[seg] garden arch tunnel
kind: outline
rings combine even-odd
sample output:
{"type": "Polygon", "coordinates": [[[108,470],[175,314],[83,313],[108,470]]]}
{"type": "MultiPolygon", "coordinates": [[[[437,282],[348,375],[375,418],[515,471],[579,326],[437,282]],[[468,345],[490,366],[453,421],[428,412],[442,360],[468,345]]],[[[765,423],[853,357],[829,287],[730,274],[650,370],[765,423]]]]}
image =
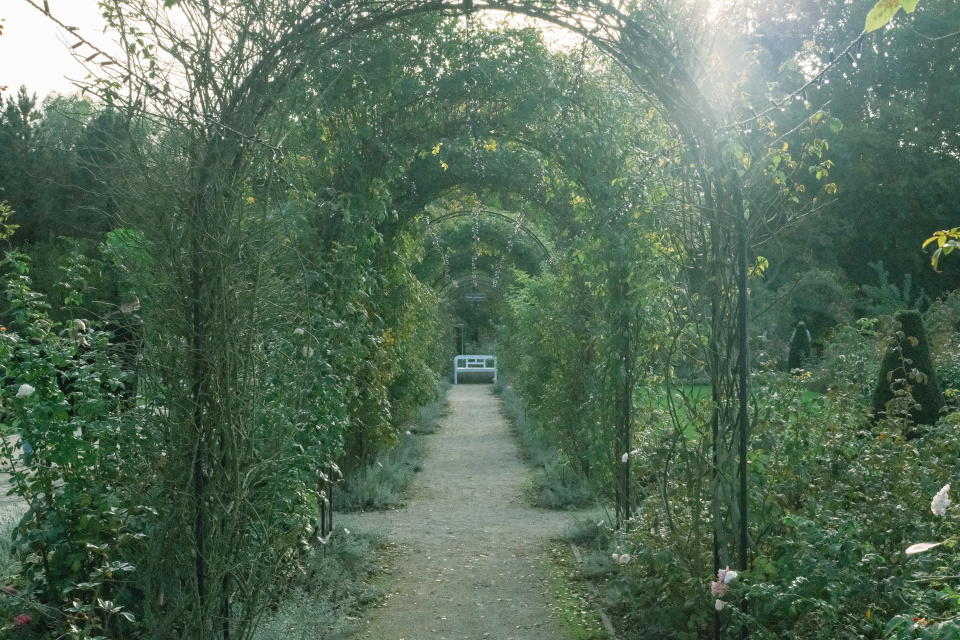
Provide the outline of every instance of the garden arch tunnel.
{"type": "MultiPolygon", "coordinates": [[[[527,15],[568,30],[588,40],[617,63],[639,90],[659,104],[682,142],[684,161],[694,168],[703,219],[709,241],[704,258],[714,281],[710,317],[712,344],[708,368],[715,390],[714,444],[719,466],[727,471],[717,474],[717,483],[735,482],[739,487],[715,487],[716,508],[729,515],[715,518],[715,536],[724,542],[714,560],[718,566],[730,560],[726,546],[731,538],[725,522],[737,522],[736,546],[739,566],[747,567],[747,455],[749,363],[747,333],[748,236],[738,175],[732,162],[725,161],[721,149],[728,143],[725,125],[701,84],[710,79],[696,76],[704,69],[696,56],[687,54],[666,14],[640,9],[630,14],[614,3],[601,0],[570,0],[545,3],[538,0],[466,0],[458,2],[407,0],[339,0],[318,5],[303,0],[300,12],[290,12],[296,19],[285,22],[242,71],[236,86],[227,91],[215,90],[225,99],[186,108],[179,96],[162,92],[144,75],[136,75],[135,100],[152,95],[168,99],[170,112],[197,114],[188,124],[210,132],[198,154],[190,260],[194,264],[187,322],[193,327],[191,349],[196,375],[192,385],[198,434],[207,432],[206,390],[216,385],[205,363],[206,325],[213,326],[224,311],[203,301],[204,274],[224,269],[223,252],[200,238],[217,238],[229,227],[219,203],[240,174],[244,160],[271,110],[277,107],[275,99],[302,76],[306,69],[326,52],[360,34],[401,19],[438,12],[465,16],[484,10],[527,15]],[[737,371],[731,382],[728,371],[737,371]]],[[[628,450],[633,411],[628,407],[615,420],[623,450],[628,450]]],[[[123,87],[125,67],[103,52],[117,67],[112,72],[123,87]]],[[[199,85],[216,81],[198,78],[199,85]]],[[[624,484],[630,468],[624,464],[624,484]]]]}
{"type": "MultiPolygon", "coordinates": [[[[116,58],[81,39],[113,84],[96,87],[113,104],[127,104],[134,115],[155,108],[160,118],[181,124],[197,140],[191,152],[190,197],[181,198],[189,222],[183,232],[182,260],[188,267],[186,303],[175,311],[189,336],[185,354],[189,371],[182,386],[190,391],[190,405],[183,413],[192,421],[196,469],[218,465],[216,436],[222,417],[215,390],[224,385],[236,387],[219,364],[217,332],[231,314],[230,301],[212,294],[222,273],[243,273],[243,251],[224,251],[236,243],[225,203],[240,202],[254,149],[264,150],[260,135],[269,116],[288,106],[279,98],[330,50],[361,34],[403,19],[438,12],[465,16],[483,10],[524,14],[564,28],[588,40],[618,64],[639,90],[657,103],[682,142],[684,162],[694,167],[694,181],[709,242],[702,260],[711,267],[716,284],[710,316],[712,351],[708,369],[714,384],[713,440],[720,479],[739,476],[739,488],[728,487],[714,495],[727,518],[715,516],[715,533],[726,542],[729,538],[726,522],[737,521],[737,548],[740,568],[747,568],[746,507],[746,439],[748,430],[747,269],[747,231],[738,173],[721,152],[738,124],[736,114],[721,118],[721,108],[712,102],[698,54],[690,52],[665,13],[637,9],[630,13],[617,3],[600,0],[465,0],[461,2],[406,0],[332,0],[323,4],[307,0],[292,0],[293,10],[286,6],[255,25],[263,31],[244,31],[244,40],[232,48],[212,37],[209,48],[169,46],[171,75],[187,78],[195,91],[184,93],[158,86],[150,64],[139,66],[116,58]],[[212,50],[229,62],[213,70],[204,60],[212,50]]],[[[196,553],[199,608],[207,620],[217,619],[216,596],[208,597],[202,585],[214,585],[204,565],[204,549],[196,553]]],[[[194,473],[193,501],[201,505],[206,491],[204,474],[194,473]]],[[[629,408],[616,418],[616,428],[629,437],[631,417],[629,408]]],[[[207,534],[202,508],[196,508],[194,526],[199,541],[207,534]]],[[[717,549],[715,565],[729,560],[727,549],[717,549]]],[[[136,3],[115,2],[115,9],[123,12],[136,3]]],[[[229,20],[226,10],[216,20],[229,20]]],[[[219,33],[212,21],[208,32],[219,33]]]]}

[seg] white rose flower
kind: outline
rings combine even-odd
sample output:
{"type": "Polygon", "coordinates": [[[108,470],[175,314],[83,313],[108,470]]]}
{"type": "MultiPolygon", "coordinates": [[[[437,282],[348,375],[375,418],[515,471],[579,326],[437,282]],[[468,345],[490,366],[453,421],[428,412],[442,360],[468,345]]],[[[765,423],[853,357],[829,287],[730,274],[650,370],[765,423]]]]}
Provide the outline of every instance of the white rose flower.
{"type": "Polygon", "coordinates": [[[25,383],[20,386],[16,395],[17,398],[22,398],[27,397],[31,395],[35,392],[35,387],[25,383]]]}
{"type": "Polygon", "coordinates": [[[931,509],[934,514],[938,516],[943,516],[947,508],[952,502],[947,494],[950,488],[950,484],[947,484],[935,495],[931,503],[931,509]]]}

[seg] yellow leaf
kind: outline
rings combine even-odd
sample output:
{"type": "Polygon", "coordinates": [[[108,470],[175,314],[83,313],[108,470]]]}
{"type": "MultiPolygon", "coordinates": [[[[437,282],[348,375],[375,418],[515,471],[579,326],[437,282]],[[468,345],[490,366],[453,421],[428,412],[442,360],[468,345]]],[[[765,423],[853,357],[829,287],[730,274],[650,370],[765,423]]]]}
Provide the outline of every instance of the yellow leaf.
{"type": "Polygon", "coordinates": [[[251,196],[252,197],[248,197],[247,200],[248,204],[253,204],[255,203],[255,199],[251,196]]]}
{"type": "Polygon", "coordinates": [[[432,154],[437,156],[438,152],[439,154],[440,148],[443,144],[444,143],[440,142],[432,149],[432,154]]]}
{"type": "Polygon", "coordinates": [[[865,24],[865,31],[871,32],[884,26],[890,21],[901,7],[901,0],[879,0],[870,11],[867,16],[865,24]]]}
{"type": "Polygon", "coordinates": [[[448,170],[448,166],[445,162],[441,161],[440,163],[444,171],[448,170]]]}

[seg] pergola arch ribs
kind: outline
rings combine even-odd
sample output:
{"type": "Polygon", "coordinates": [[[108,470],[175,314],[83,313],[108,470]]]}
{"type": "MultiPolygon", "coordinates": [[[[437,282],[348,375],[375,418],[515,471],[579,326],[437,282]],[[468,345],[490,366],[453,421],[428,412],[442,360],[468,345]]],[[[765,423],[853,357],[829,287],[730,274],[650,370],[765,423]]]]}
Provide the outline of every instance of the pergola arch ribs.
{"type": "Polygon", "coordinates": [[[443,214],[439,216],[433,217],[428,216],[428,224],[437,224],[446,220],[469,216],[475,212],[479,214],[501,219],[508,222],[534,242],[543,254],[545,260],[550,264],[554,264],[554,258],[550,251],[536,233],[535,233],[526,225],[520,222],[521,218],[512,218],[506,214],[483,207],[478,207],[473,209],[464,209],[443,214]]]}
{"type": "MultiPolygon", "coordinates": [[[[746,252],[742,202],[735,170],[723,162],[718,136],[718,118],[698,85],[673,50],[654,33],[606,2],[507,2],[424,3],[411,0],[332,0],[296,22],[273,43],[264,47],[235,90],[224,92],[209,79],[208,91],[217,97],[212,113],[204,104],[185,105],[173,99],[173,114],[204,135],[195,171],[188,249],[192,263],[189,302],[187,306],[188,324],[192,327],[189,356],[192,362],[193,418],[201,447],[197,459],[205,457],[202,445],[209,436],[216,411],[207,411],[215,380],[206,360],[209,347],[205,341],[208,320],[224,313],[213,298],[204,295],[219,267],[229,264],[218,243],[206,240],[226,236],[225,212],[220,207],[239,183],[250,144],[259,142],[259,130],[278,98],[300,74],[324,53],[360,33],[403,18],[437,12],[463,14],[480,10],[508,11],[537,17],[580,34],[621,65],[638,90],[654,97],[683,140],[698,169],[706,219],[711,228],[713,264],[721,268],[720,281],[733,288],[733,273],[737,274],[739,317],[732,322],[729,303],[719,294],[712,317],[717,368],[713,373],[716,403],[723,409],[716,417],[721,426],[736,431],[742,445],[747,433],[745,396],[747,385],[745,322],[747,295],[744,284],[746,252]],[[721,392],[730,382],[726,371],[720,371],[721,359],[728,363],[735,354],[739,359],[736,403],[729,392],[721,392]],[[735,326],[741,339],[736,346],[717,340],[735,326]],[[738,240],[736,263],[729,259],[734,237],[738,240]],[[213,306],[201,304],[201,300],[214,300],[213,306]]],[[[729,512],[741,522],[741,534],[745,536],[746,510],[730,503],[729,512]]],[[[740,481],[745,482],[745,449],[740,451],[740,481]]],[[[741,569],[745,568],[746,544],[740,543],[741,569]]],[[[209,612],[200,584],[201,609],[209,612]]],[[[745,505],[745,491],[740,490],[741,505],[745,505]]],[[[201,566],[197,572],[200,579],[205,573],[201,566]]],[[[143,91],[148,81],[139,84],[143,91]]]]}
{"type": "MultiPolygon", "coordinates": [[[[583,36],[618,63],[640,92],[653,97],[686,144],[686,150],[699,175],[707,224],[710,228],[712,264],[722,269],[719,280],[737,291],[737,321],[729,322],[730,306],[725,295],[716,295],[712,317],[715,403],[718,408],[716,440],[726,442],[730,436],[739,442],[738,473],[742,489],[735,504],[717,495],[738,523],[739,566],[746,566],[746,498],[743,484],[746,479],[746,444],[748,407],[745,397],[750,378],[744,363],[747,349],[745,314],[747,307],[745,234],[742,201],[733,195],[739,192],[737,172],[725,163],[720,152],[719,121],[705,94],[669,47],[636,21],[603,1],[553,2],[547,10],[537,2],[476,2],[468,4],[438,2],[427,5],[399,0],[370,2],[342,0],[327,6],[337,9],[373,7],[381,13],[354,19],[340,17],[343,33],[333,35],[316,50],[329,50],[358,33],[404,18],[440,11],[458,15],[483,10],[514,12],[538,18],[583,36]],[[729,362],[734,355],[740,362],[735,386],[736,400],[720,390],[728,388],[729,362]],[[731,323],[737,329],[736,347],[720,338],[731,323]],[[580,7],[597,9],[597,15],[579,11],[580,7]]],[[[305,43],[312,29],[333,33],[333,29],[319,26],[321,15],[319,11],[293,27],[254,68],[230,100],[225,115],[244,114],[244,97],[253,102],[246,111],[255,123],[263,119],[271,106],[267,99],[257,104],[257,86],[267,87],[275,96],[306,66],[304,61],[263,82],[271,70],[266,61],[284,59],[283,51],[296,51],[295,43],[305,43]]],[[[209,154],[239,161],[238,154],[226,150],[209,154]]],[[[230,126],[228,117],[224,130],[241,134],[250,127],[230,126]]],[[[718,559],[721,564],[730,560],[723,551],[718,559]]],[[[256,139],[253,131],[246,138],[256,139]]]]}
{"type": "Polygon", "coordinates": [[[472,284],[476,290],[483,287],[492,292],[499,294],[501,289],[494,281],[492,277],[483,273],[477,273],[475,277],[470,271],[456,276],[451,276],[450,282],[441,290],[442,295],[447,296],[457,289],[461,288],[465,284],[472,284]]]}
{"type": "Polygon", "coordinates": [[[465,209],[424,217],[425,226],[434,250],[439,254],[442,267],[444,284],[439,285],[445,290],[452,281],[462,277],[462,272],[484,274],[486,285],[500,289],[503,269],[510,254],[517,257],[517,267],[530,273],[535,273],[540,269],[552,269],[555,265],[553,257],[543,240],[529,227],[519,238],[518,223],[522,218],[514,218],[502,212],[479,206],[472,209],[465,209]],[[468,235],[466,227],[451,227],[450,231],[455,237],[441,237],[445,233],[439,228],[442,223],[470,217],[476,223],[488,217],[487,224],[480,225],[482,255],[487,258],[482,265],[478,258],[476,243],[475,228],[471,224],[468,235]],[[494,230],[502,223],[510,226],[499,233],[494,230]],[[512,253],[515,246],[523,247],[522,252],[512,253]],[[444,246],[453,247],[452,252],[444,250],[444,246]],[[489,226],[491,222],[495,224],[493,234],[489,226]],[[465,244],[467,237],[457,237],[469,235],[469,246],[465,244]],[[498,250],[497,245],[505,245],[498,250]],[[517,242],[521,238],[526,242],[517,242]],[[464,258],[469,253],[471,258],[464,258]]]}

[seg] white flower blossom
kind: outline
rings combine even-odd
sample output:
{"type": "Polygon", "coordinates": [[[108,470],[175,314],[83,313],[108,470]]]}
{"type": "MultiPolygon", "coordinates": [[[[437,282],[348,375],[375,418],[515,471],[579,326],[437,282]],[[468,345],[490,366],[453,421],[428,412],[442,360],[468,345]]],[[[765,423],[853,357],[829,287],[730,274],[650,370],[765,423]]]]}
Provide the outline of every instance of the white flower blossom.
{"type": "Polygon", "coordinates": [[[621,459],[622,463],[627,463],[629,458],[629,453],[624,453],[621,459]]]}
{"type": "Polygon", "coordinates": [[[948,495],[947,495],[950,488],[950,484],[947,484],[935,495],[931,503],[931,509],[934,514],[938,516],[943,516],[947,508],[952,503],[948,495]]]}
{"type": "Polygon", "coordinates": [[[722,600],[718,599],[717,598],[715,605],[716,611],[720,611],[724,608],[724,604],[725,604],[722,600]]]}
{"type": "Polygon", "coordinates": [[[303,357],[308,358],[312,357],[314,354],[314,350],[313,348],[304,346],[302,349],[302,353],[303,357]]]}
{"type": "Polygon", "coordinates": [[[728,584],[734,579],[738,576],[738,573],[727,566],[725,569],[720,569],[718,572],[718,582],[722,582],[724,584],[728,584]]]}
{"type": "Polygon", "coordinates": [[[293,335],[301,336],[305,334],[305,330],[302,328],[298,328],[293,331],[293,335]]]}
{"type": "Polygon", "coordinates": [[[629,563],[631,556],[628,554],[621,554],[617,559],[617,563],[623,565],[629,563]]]}
{"type": "Polygon", "coordinates": [[[726,593],[729,583],[733,581],[738,575],[738,572],[729,569],[729,565],[727,567],[718,571],[717,580],[710,583],[711,592],[714,596],[723,597],[726,593]]]}
{"type": "Polygon", "coordinates": [[[35,387],[25,383],[20,386],[16,395],[17,398],[22,398],[27,397],[31,395],[35,392],[35,387]]]}

